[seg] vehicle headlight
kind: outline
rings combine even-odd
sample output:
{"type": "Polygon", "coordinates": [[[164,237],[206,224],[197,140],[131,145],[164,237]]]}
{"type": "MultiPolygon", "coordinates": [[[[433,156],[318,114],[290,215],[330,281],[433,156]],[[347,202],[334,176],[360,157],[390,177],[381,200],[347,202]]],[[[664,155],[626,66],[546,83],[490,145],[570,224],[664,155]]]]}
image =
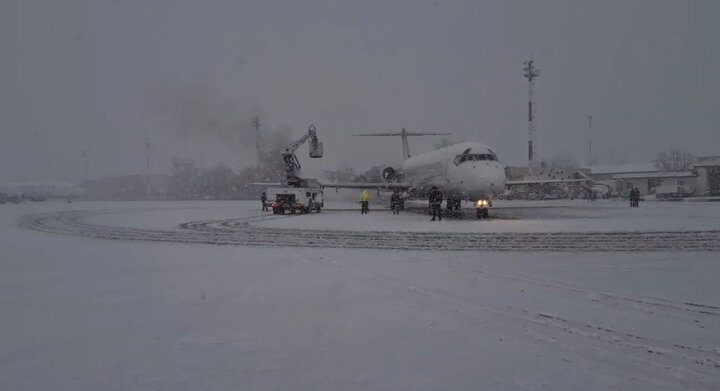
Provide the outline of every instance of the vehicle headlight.
{"type": "Polygon", "coordinates": [[[484,207],[488,206],[488,201],[486,200],[479,200],[476,202],[476,206],[479,207],[484,207]]]}

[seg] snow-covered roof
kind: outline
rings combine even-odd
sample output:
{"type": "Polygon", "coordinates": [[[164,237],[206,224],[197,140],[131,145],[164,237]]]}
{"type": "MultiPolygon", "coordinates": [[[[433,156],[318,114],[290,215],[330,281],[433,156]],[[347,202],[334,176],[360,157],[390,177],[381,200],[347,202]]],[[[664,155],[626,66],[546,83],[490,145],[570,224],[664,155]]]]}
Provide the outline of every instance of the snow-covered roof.
{"type": "Polygon", "coordinates": [[[586,167],[590,170],[591,174],[619,174],[634,173],[653,172],[658,170],[653,163],[632,163],[630,164],[608,165],[601,165],[586,167]]]}
{"type": "Polygon", "coordinates": [[[690,171],[664,172],[659,172],[655,171],[657,172],[639,173],[619,174],[613,176],[613,179],[627,179],[650,178],[673,178],[692,177],[697,176],[690,171]]]}
{"type": "Polygon", "coordinates": [[[699,157],[696,157],[694,164],[694,166],[720,166],[720,156],[703,156],[699,157]]]}

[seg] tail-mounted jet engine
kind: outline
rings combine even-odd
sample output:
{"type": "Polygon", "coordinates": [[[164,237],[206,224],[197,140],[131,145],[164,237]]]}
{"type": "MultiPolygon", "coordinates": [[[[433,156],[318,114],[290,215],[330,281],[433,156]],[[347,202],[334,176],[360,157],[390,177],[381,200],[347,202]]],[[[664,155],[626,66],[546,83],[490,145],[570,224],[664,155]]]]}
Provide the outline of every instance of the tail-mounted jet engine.
{"type": "Polygon", "coordinates": [[[383,169],[382,173],[382,177],[386,182],[390,182],[397,181],[399,178],[399,174],[394,168],[390,167],[387,167],[383,169]]]}

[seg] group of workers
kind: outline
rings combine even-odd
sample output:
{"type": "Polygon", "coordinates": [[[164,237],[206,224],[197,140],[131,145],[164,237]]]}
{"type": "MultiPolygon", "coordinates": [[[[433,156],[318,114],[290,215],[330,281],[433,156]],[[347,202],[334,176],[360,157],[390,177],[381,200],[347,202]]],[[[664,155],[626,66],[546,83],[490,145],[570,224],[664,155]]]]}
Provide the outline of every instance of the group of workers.
{"type": "MultiPolygon", "coordinates": [[[[430,209],[432,216],[432,221],[438,220],[442,220],[441,206],[443,199],[443,195],[440,189],[433,185],[428,195],[430,209]]],[[[402,198],[399,190],[395,189],[390,197],[391,209],[394,215],[399,214],[402,207],[402,198]]],[[[369,206],[370,196],[368,190],[364,189],[361,194],[360,198],[361,210],[361,214],[367,214],[369,211],[369,206]]],[[[261,196],[262,207],[262,211],[267,211],[267,196],[264,191],[261,196]]]]}
{"type": "MultiPolygon", "coordinates": [[[[436,186],[432,186],[428,196],[430,209],[432,216],[432,221],[438,220],[442,220],[441,206],[443,199],[442,191],[436,186]]],[[[400,213],[402,203],[402,199],[399,190],[395,188],[390,198],[391,209],[394,215],[396,215],[400,213]]],[[[370,196],[366,188],[361,193],[360,199],[361,209],[361,214],[367,214],[369,210],[369,206],[370,196]]]]}
{"type": "MultiPolygon", "coordinates": [[[[432,217],[431,221],[437,220],[442,221],[441,205],[443,200],[443,195],[441,191],[438,187],[433,185],[428,195],[430,210],[432,217]]],[[[394,215],[398,215],[401,209],[402,199],[399,190],[396,188],[390,198],[391,209],[394,215]]],[[[360,198],[361,210],[361,214],[367,214],[369,211],[369,206],[370,196],[367,189],[364,189],[361,194],[360,198]]],[[[640,192],[638,188],[633,188],[629,193],[630,207],[639,207],[640,196],[640,192]]],[[[261,197],[262,207],[262,211],[267,211],[267,197],[265,192],[263,192],[261,197]]]]}

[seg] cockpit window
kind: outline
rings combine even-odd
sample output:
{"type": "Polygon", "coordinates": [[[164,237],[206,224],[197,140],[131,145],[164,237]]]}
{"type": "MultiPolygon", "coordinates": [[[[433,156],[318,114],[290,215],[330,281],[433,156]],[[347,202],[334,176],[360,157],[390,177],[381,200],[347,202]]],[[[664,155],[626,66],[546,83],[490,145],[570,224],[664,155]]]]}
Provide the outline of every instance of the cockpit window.
{"type": "Polygon", "coordinates": [[[465,162],[466,161],[493,161],[497,160],[494,154],[473,154],[466,153],[455,156],[454,163],[456,166],[465,162]]]}
{"type": "Polygon", "coordinates": [[[476,154],[474,160],[484,160],[491,161],[496,160],[493,154],[476,154]]]}
{"type": "Polygon", "coordinates": [[[497,157],[497,156],[492,149],[488,148],[488,150],[493,157],[492,161],[493,160],[498,160],[497,157]]]}

